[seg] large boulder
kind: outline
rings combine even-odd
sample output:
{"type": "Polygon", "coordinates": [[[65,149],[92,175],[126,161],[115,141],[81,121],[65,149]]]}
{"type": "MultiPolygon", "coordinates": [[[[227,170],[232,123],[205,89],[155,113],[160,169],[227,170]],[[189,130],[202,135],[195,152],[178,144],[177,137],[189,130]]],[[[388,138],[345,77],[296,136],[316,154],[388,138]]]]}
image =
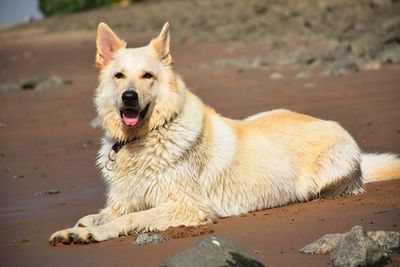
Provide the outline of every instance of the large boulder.
{"type": "Polygon", "coordinates": [[[181,252],[161,263],[160,267],[184,267],[188,266],[195,267],[212,267],[233,266],[260,267],[265,266],[257,260],[239,245],[227,238],[222,236],[209,236],[198,241],[193,247],[181,252]]]}
{"type": "MultiPolygon", "coordinates": [[[[344,237],[351,232],[347,232],[343,234],[329,234],[325,235],[317,240],[300,249],[301,253],[314,255],[315,254],[326,254],[330,253],[333,249],[344,237]]],[[[389,254],[398,253],[400,252],[400,232],[392,231],[368,231],[367,234],[369,238],[370,238],[378,244],[380,248],[384,249],[385,252],[389,254]]]]}
{"type": "Polygon", "coordinates": [[[379,246],[376,242],[372,240],[362,228],[361,226],[354,226],[350,232],[341,239],[333,249],[331,255],[331,259],[333,263],[336,267],[350,267],[373,266],[380,266],[384,264],[388,261],[389,257],[383,248],[379,246]]]}

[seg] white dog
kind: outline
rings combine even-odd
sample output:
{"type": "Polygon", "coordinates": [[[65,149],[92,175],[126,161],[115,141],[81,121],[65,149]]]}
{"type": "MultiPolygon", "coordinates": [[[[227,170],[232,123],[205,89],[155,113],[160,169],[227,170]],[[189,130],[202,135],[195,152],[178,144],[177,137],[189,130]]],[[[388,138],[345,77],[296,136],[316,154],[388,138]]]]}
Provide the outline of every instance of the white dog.
{"type": "Polygon", "coordinates": [[[214,218],[230,216],[316,198],[363,193],[363,184],[367,182],[400,177],[400,160],[391,154],[372,155],[362,153],[353,138],[336,122],[323,120],[285,110],[276,110],[255,115],[241,121],[223,118],[189,91],[179,76],[173,71],[173,62],[170,52],[169,23],[165,24],[159,36],[144,47],[129,49],[106,24],[100,23],[97,33],[97,50],[96,64],[101,70],[95,101],[98,113],[102,120],[105,133],[98,161],[108,189],[106,207],[98,214],[86,216],[79,220],[75,227],[56,232],[50,238],[50,243],[86,243],[102,241],[127,234],[132,231],[164,230],[169,227],[182,225],[195,226],[211,222],[214,218]]]}

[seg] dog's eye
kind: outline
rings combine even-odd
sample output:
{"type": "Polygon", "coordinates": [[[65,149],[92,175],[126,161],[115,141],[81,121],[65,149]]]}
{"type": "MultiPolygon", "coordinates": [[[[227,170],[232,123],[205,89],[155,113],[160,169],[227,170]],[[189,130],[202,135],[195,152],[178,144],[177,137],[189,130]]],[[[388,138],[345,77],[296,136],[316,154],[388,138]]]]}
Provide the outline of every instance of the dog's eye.
{"type": "Polygon", "coordinates": [[[123,73],[119,72],[118,72],[114,74],[114,77],[118,79],[121,79],[125,77],[125,75],[123,73]]]}
{"type": "Polygon", "coordinates": [[[145,75],[141,76],[145,79],[149,79],[153,78],[153,75],[151,73],[147,72],[143,74],[145,75]]]}

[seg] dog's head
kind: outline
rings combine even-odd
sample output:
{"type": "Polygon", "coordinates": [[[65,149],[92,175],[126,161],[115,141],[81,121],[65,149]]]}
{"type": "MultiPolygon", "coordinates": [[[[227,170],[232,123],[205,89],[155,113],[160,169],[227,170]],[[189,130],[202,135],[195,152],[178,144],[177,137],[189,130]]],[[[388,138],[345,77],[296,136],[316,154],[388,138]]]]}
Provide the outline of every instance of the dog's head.
{"type": "Polygon", "coordinates": [[[100,84],[97,90],[95,101],[98,112],[103,122],[103,126],[111,137],[121,140],[125,140],[142,135],[158,126],[163,124],[177,114],[182,106],[183,90],[182,82],[174,72],[172,66],[173,62],[170,52],[170,43],[169,24],[167,21],[159,35],[146,46],[137,48],[126,48],[126,43],[120,39],[105,23],[99,23],[96,41],[97,48],[96,65],[100,70],[100,84]]]}

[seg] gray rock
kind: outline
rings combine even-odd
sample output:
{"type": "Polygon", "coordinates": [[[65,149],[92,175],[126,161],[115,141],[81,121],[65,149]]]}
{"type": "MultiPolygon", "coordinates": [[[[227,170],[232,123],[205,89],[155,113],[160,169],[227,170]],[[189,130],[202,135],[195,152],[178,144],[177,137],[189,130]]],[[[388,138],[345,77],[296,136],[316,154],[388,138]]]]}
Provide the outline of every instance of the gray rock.
{"type": "Polygon", "coordinates": [[[344,234],[327,234],[322,237],[314,242],[308,245],[301,249],[300,250],[301,253],[314,255],[315,254],[327,254],[331,252],[334,246],[336,246],[341,239],[343,239],[344,234]]]}
{"type": "Polygon", "coordinates": [[[368,232],[368,236],[378,244],[381,248],[385,250],[386,253],[390,254],[395,253],[395,252],[400,253],[400,232],[390,231],[376,231],[374,232],[368,232]]]}
{"type": "Polygon", "coordinates": [[[168,241],[168,238],[162,236],[157,234],[147,233],[142,233],[144,234],[140,234],[134,242],[134,244],[141,245],[149,244],[153,244],[162,243],[168,241]]]}
{"type": "Polygon", "coordinates": [[[309,77],[311,75],[309,74],[311,73],[302,71],[298,73],[295,75],[296,80],[297,79],[305,79],[309,77]]]}
{"type": "MultiPolygon", "coordinates": [[[[315,254],[326,254],[330,253],[333,249],[346,235],[351,234],[348,232],[344,234],[329,234],[325,235],[319,239],[311,243],[299,250],[301,253],[314,255],[315,254]]],[[[379,247],[383,249],[387,254],[400,253],[400,232],[390,231],[368,231],[367,236],[377,243],[379,247]]]]}
{"type": "Polygon", "coordinates": [[[344,238],[339,240],[337,244],[333,249],[331,255],[331,259],[333,263],[336,267],[350,267],[373,266],[380,266],[387,262],[389,258],[388,254],[374,241],[368,237],[367,233],[363,230],[361,226],[354,226],[350,232],[344,236],[344,238]]]}
{"type": "Polygon", "coordinates": [[[343,75],[349,72],[354,72],[359,70],[359,67],[355,59],[350,58],[339,59],[333,63],[329,65],[327,69],[323,72],[323,75],[328,76],[336,76],[343,75]]]}
{"type": "Polygon", "coordinates": [[[315,83],[309,82],[307,83],[305,83],[304,86],[306,88],[314,88],[315,87],[315,83]]]}
{"type": "Polygon", "coordinates": [[[20,85],[22,90],[41,90],[46,88],[55,87],[67,84],[73,83],[69,80],[67,80],[55,75],[50,75],[52,76],[43,77],[39,77],[31,78],[21,81],[20,85]]]}
{"type": "Polygon", "coordinates": [[[224,69],[225,68],[234,67],[242,70],[257,69],[265,67],[267,64],[265,60],[260,56],[257,56],[253,58],[246,57],[234,58],[222,58],[215,61],[214,64],[216,67],[224,69]]]}
{"type": "Polygon", "coordinates": [[[161,263],[161,267],[182,267],[186,266],[197,267],[205,267],[237,266],[260,267],[265,266],[255,259],[245,250],[237,244],[225,237],[221,236],[210,236],[200,240],[192,247],[179,253],[167,260],[161,263]]]}
{"type": "Polygon", "coordinates": [[[35,191],[34,196],[49,195],[59,194],[60,192],[60,190],[54,189],[49,189],[51,190],[36,192],[35,191]]]}
{"type": "Polygon", "coordinates": [[[59,86],[72,84],[71,80],[64,79],[58,76],[54,75],[49,75],[51,76],[41,77],[35,77],[24,80],[23,79],[20,83],[0,84],[0,92],[6,92],[16,90],[41,90],[46,88],[57,87],[59,86]]]}
{"type": "Polygon", "coordinates": [[[281,73],[276,72],[272,73],[269,77],[269,78],[274,80],[279,79],[283,79],[284,77],[281,73]]]}
{"type": "Polygon", "coordinates": [[[21,87],[17,84],[0,84],[0,92],[6,92],[10,91],[19,90],[20,88],[21,87]]]}
{"type": "Polygon", "coordinates": [[[382,62],[385,63],[399,64],[400,62],[400,46],[391,46],[393,47],[388,47],[382,52],[380,57],[382,62]]]}
{"type": "Polygon", "coordinates": [[[382,45],[381,41],[372,34],[364,34],[356,39],[350,46],[351,53],[355,56],[358,57],[365,57],[363,56],[371,57],[375,57],[378,51],[382,50],[382,45]]]}

